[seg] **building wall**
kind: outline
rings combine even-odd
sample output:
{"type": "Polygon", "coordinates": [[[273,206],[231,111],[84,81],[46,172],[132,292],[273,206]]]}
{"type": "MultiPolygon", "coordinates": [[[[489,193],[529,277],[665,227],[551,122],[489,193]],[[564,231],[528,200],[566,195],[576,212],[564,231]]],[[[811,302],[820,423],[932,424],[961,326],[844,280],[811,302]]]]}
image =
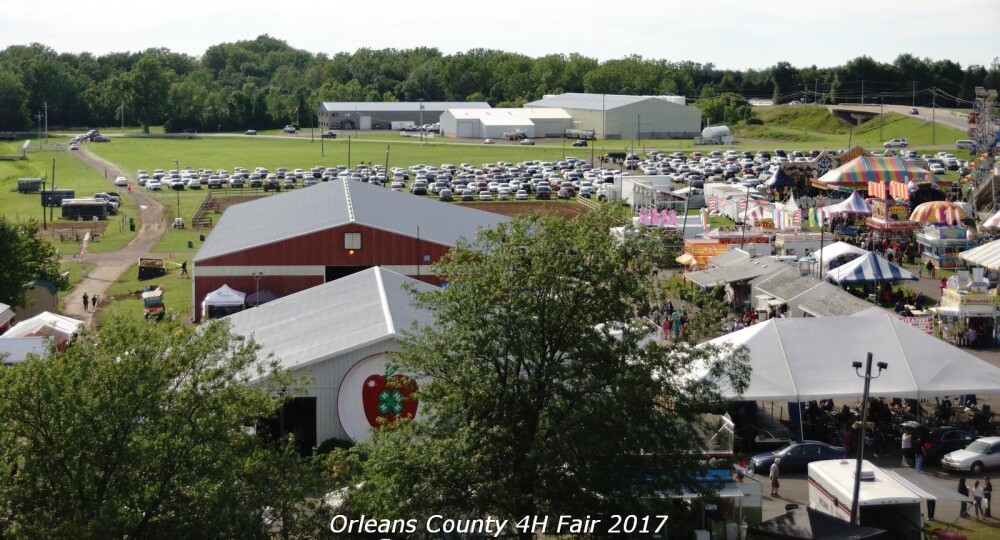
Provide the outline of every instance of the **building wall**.
{"type": "Polygon", "coordinates": [[[570,129],[573,125],[572,119],[561,119],[544,118],[540,119],[531,119],[535,126],[535,136],[539,138],[552,137],[562,137],[567,129],[570,129]]]}
{"type": "Polygon", "coordinates": [[[637,120],[641,125],[640,138],[682,138],[698,136],[701,128],[701,111],[693,107],[683,106],[656,99],[650,99],[641,102],[605,111],[585,109],[563,109],[572,116],[572,126],[577,129],[594,129],[600,139],[635,139],[637,120]]]}
{"type": "Polygon", "coordinates": [[[305,396],[317,397],[317,445],[332,437],[350,440],[341,423],[337,405],[339,388],[347,372],[358,362],[372,355],[398,350],[398,344],[392,337],[380,342],[322,361],[300,370],[296,370],[296,374],[303,374],[313,379],[306,387],[305,396]]]}
{"type": "Polygon", "coordinates": [[[383,266],[403,274],[434,284],[441,283],[428,267],[448,252],[450,247],[416,238],[416,229],[412,237],[355,224],[349,224],[197,262],[193,272],[193,288],[196,320],[200,319],[200,305],[206,295],[224,284],[242,292],[253,293],[258,284],[251,275],[255,272],[262,272],[259,284],[260,290],[269,289],[280,295],[286,295],[325,283],[327,266],[358,267],[383,266]],[[343,248],[345,232],[361,232],[361,248],[352,254],[343,248]]]}
{"type": "Polygon", "coordinates": [[[444,111],[425,109],[422,115],[418,111],[414,112],[408,111],[385,111],[377,112],[360,110],[323,112],[319,112],[319,125],[325,129],[348,129],[343,127],[345,121],[354,121],[358,129],[391,129],[390,123],[394,121],[409,121],[419,125],[421,121],[425,124],[438,123],[444,111]],[[370,122],[370,127],[366,127],[365,122],[370,122]]]}

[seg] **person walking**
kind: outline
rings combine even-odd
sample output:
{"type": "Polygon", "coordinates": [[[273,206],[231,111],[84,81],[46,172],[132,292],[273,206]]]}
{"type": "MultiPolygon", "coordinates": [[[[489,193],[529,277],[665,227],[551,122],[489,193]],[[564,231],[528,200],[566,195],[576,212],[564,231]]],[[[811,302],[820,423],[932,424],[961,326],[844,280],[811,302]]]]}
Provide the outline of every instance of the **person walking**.
{"type": "Polygon", "coordinates": [[[87,293],[84,293],[82,297],[82,303],[84,308],[84,312],[89,311],[89,297],[87,293]]]}
{"type": "Polygon", "coordinates": [[[780,498],[779,489],[780,485],[779,480],[779,466],[781,459],[777,457],[769,469],[769,477],[771,485],[771,496],[773,497],[780,498]]]}
{"type": "Polygon", "coordinates": [[[93,294],[95,295],[92,295],[92,302],[94,311],[96,312],[99,302],[99,298],[97,294],[93,294]]]}
{"type": "Polygon", "coordinates": [[[965,477],[961,477],[958,484],[957,492],[965,497],[961,504],[960,513],[960,517],[969,518],[968,509],[968,504],[967,500],[969,496],[969,489],[967,485],[965,477]]]}
{"type": "Polygon", "coordinates": [[[672,313],[671,318],[673,323],[674,335],[674,340],[679,340],[681,336],[681,330],[683,326],[683,310],[677,309],[672,313]]]}
{"type": "Polygon", "coordinates": [[[913,439],[915,471],[919,472],[923,472],[924,452],[924,442],[919,434],[913,439]]]}
{"type": "Polygon", "coordinates": [[[928,260],[926,264],[926,269],[929,277],[933,279],[934,277],[935,279],[935,268],[932,261],[928,260]]]}
{"type": "Polygon", "coordinates": [[[188,276],[187,265],[187,260],[183,261],[180,268],[179,277],[186,277],[188,276]]]}
{"type": "Polygon", "coordinates": [[[984,495],[984,513],[985,517],[991,517],[991,506],[992,484],[989,476],[984,477],[984,489],[983,487],[984,495]]]}
{"type": "Polygon", "coordinates": [[[979,481],[976,481],[974,485],[972,493],[973,495],[973,504],[977,520],[979,519],[983,497],[984,495],[984,490],[979,481]]]}

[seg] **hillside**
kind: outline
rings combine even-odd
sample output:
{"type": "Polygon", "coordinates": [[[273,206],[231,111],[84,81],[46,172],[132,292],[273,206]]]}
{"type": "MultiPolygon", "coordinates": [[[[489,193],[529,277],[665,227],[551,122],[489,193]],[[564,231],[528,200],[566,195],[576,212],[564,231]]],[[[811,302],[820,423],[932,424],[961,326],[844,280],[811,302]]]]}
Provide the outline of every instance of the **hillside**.
{"type": "Polygon", "coordinates": [[[804,105],[798,106],[780,105],[769,107],[758,107],[753,109],[755,116],[762,121],[763,125],[741,125],[734,128],[736,136],[745,139],[765,139],[790,142],[813,143],[829,147],[842,147],[850,145],[861,145],[867,147],[879,147],[883,141],[899,137],[908,138],[911,146],[947,145],[967,136],[962,132],[939,124],[934,126],[928,121],[894,113],[877,116],[852,130],[850,125],[832,114],[823,106],[804,105]]]}

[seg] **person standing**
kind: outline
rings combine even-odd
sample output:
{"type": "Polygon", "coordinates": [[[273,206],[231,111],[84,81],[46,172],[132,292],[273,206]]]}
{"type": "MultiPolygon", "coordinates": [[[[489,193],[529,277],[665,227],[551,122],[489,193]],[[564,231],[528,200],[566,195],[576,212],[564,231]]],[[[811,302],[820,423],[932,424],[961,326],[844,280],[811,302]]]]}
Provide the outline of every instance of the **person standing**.
{"type": "Polygon", "coordinates": [[[984,494],[984,490],[979,481],[976,481],[973,488],[973,503],[977,521],[979,519],[982,502],[984,494]]]}
{"type": "Polygon", "coordinates": [[[82,297],[82,303],[84,308],[84,312],[89,311],[89,297],[87,293],[84,293],[82,297]]]}
{"type": "Polygon", "coordinates": [[[779,466],[781,459],[777,457],[772,464],[769,471],[769,477],[771,485],[771,496],[773,497],[780,498],[779,489],[780,485],[779,480],[779,466]]]}
{"type": "Polygon", "coordinates": [[[984,478],[983,498],[984,496],[984,513],[985,517],[991,517],[991,505],[992,485],[989,475],[984,478]]]}
{"type": "Polygon", "coordinates": [[[901,444],[903,458],[901,463],[905,467],[910,467],[913,460],[914,453],[912,444],[913,444],[912,436],[908,430],[904,430],[903,432],[901,444]]]}
{"type": "Polygon", "coordinates": [[[923,472],[924,452],[924,440],[918,435],[913,438],[914,454],[915,470],[918,472],[923,472]]]}
{"type": "Polygon", "coordinates": [[[683,326],[683,314],[682,310],[678,309],[673,312],[671,316],[673,324],[674,334],[674,339],[679,341],[681,334],[681,330],[683,326]]]}
{"type": "Polygon", "coordinates": [[[965,497],[961,504],[960,513],[960,517],[968,518],[969,516],[967,506],[968,508],[968,504],[967,500],[969,496],[969,489],[967,485],[965,477],[961,477],[958,484],[957,492],[965,497]]]}

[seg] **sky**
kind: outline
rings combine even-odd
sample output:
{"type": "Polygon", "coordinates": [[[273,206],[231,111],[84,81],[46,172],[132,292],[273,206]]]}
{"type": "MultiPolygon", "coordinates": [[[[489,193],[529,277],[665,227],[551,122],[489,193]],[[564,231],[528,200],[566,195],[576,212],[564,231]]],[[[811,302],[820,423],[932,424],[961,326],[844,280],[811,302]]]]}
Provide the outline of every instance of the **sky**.
{"type": "Polygon", "coordinates": [[[633,0],[619,4],[612,0],[459,1],[455,0],[363,0],[350,2],[302,0],[101,0],[97,2],[49,0],[42,10],[31,2],[3,0],[0,4],[0,49],[37,42],[61,52],[104,54],[161,47],[199,57],[210,45],[252,39],[264,33],[312,53],[352,52],[360,48],[389,48],[438,47],[445,55],[480,47],[516,52],[535,57],[555,53],[579,53],[602,61],[635,54],[650,58],[714,64],[717,68],[740,70],[765,68],[783,60],[797,67],[832,67],[864,54],[882,62],[891,62],[900,54],[988,66],[1000,53],[1000,0],[965,0],[957,4],[932,0],[658,0],[633,0]]]}

